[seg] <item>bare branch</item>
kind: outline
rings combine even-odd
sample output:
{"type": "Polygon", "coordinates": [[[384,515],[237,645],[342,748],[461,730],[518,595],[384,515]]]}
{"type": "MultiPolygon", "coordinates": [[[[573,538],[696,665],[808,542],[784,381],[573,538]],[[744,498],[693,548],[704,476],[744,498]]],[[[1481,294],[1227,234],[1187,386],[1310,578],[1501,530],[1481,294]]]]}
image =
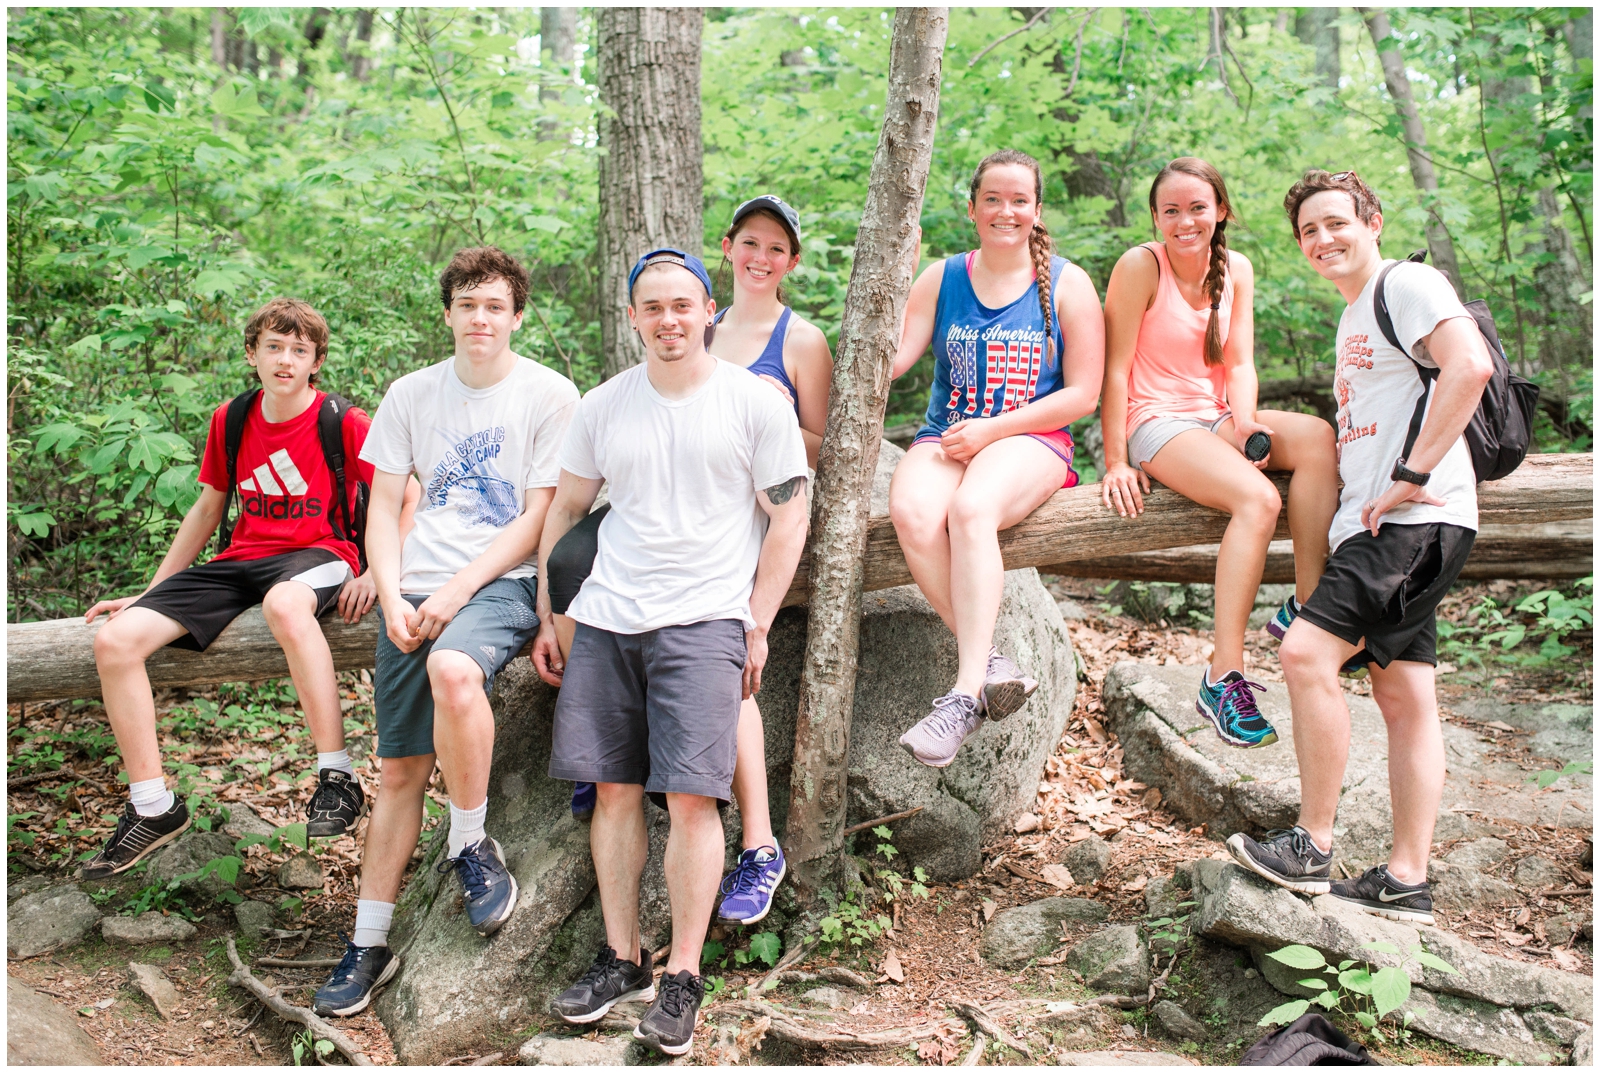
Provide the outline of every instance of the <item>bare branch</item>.
{"type": "Polygon", "coordinates": [[[1053,9],[1046,7],[1040,9],[1019,28],[1005,34],[988,45],[969,61],[969,70],[990,52],[1005,42],[1026,32],[1042,20],[1047,20],[1050,13],[1053,9]]]}
{"type": "Polygon", "coordinates": [[[355,1066],[370,1066],[374,1064],[346,1034],[328,1024],[309,1009],[293,1005],[282,998],[276,988],[269,988],[252,974],[239,958],[234,938],[230,935],[227,940],[227,953],[234,970],[228,979],[228,983],[248,990],[264,1006],[284,1019],[304,1025],[314,1037],[329,1041],[355,1066]]]}

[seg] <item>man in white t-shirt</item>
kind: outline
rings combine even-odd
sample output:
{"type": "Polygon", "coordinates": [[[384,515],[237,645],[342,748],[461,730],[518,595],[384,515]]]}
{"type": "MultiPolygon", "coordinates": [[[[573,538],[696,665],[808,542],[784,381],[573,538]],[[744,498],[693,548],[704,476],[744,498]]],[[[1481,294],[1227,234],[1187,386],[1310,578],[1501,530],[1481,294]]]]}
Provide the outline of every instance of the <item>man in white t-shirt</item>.
{"type": "Polygon", "coordinates": [[[1265,844],[1238,833],[1227,841],[1231,853],[1243,866],[1288,889],[1314,894],[1327,892],[1377,916],[1432,924],[1427,866],[1446,770],[1434,683],[1436,656],[1435,607],[1459,575],[1477,530],[1476,478],[1463,434],[1494,368],[1486,341],[1444,275],[1423,264],[1385,262],[1378,249],[1383,223],[1379,199],[1356,174],[1312,170],[1290,190],[1284,204],[1301,250],[1318,273],[1336,286],[1348,304],[1338,326],[1335,382],[1341,501],[1330,531],[1331,554],[1317,588],[1289,629],[1279,655],[1290,694],[1301,791],[1299,822],[1265,844]],[[1338,679],[1342,667],[1370,667],[1372,694],[1386,720],[1394,834],[1390,859],[1354,879],[1330,882],[1334,825],[1350,744],[1350,716],[1338,679]],[[1373,300],[1386,265],[1383,290],[1399,350],[1385,338],[1373,300]],[[1407,450],[1412,416],[1425,391],[1430,395],[1419,431],[1407,450]],[[1417,367],[1437,373],[1429,391],[1417,367]]]}
{"type": "Polygon", "coordinates": [[[518,889],[498,845],[484,830],[495,726],[487,695],[496,674],[531,640],[537,629],[536,548],[559,473],[559,450],[579,397],[570,379],[512,351],[511,337],[521,325],[528,288],[528,274],[514,258],[493,246],[459,250],[441,277],[441,300],[455,340],[454,356],[394,381],[375,415],[360,456],[375,467],[366,540],[384,627],[376,651],[374,693],[382,782],[367,828],[355,927],[345,957],[314,1000],[318,1014],[349,1015],[366,1007],[373,992],[399,970],[386,941],[403,872],[416,846],[423,817],[424,793],[437,760],[451,799],[446,862],[460,879],[468,922],[485,937],[504,925],[516,908],[518,889]],[[402,536],[399,524],[401,497],[413,472],[424,488],[412,530],[402,536]]]}
{"type": "MultiPolygon", "coordinates": [[[[595,565],[566,613],[577,622],[555,715],[550,777],[598,784],[591,840],[607,940],[590,969],[552,1005],[568,1023],[591,1024],[622,1000],[655,999],[634,1036],[667,1055],[687,1053],[704,992],[699,970],[701,947],[721,876],[725,840],[717,808],[730,798],[740,702],[759,690],[770,627],[802,554],[808,521],[805,448],[792,406],[766,383],[705,350],[705,333],[715,311],[709,276],[699,258],[670,248],[641,257],[629,277],[629,317],[645,346],[647,361],[591,390],[577,407],[562,454],[560,480],[539,545],[542,564],[565,532],[586,516],[605,480],[611,509],[599,528],[595,565]],[[664,868],[673,921],[672,944],[658,996],[652,982],[651,954],[641,946],[638,919],[639,886],[649,847],[643,805],[646,792],[671,813],[664,868]]],[[[560,662],[541,569],[535,666],[560,662]]]]}

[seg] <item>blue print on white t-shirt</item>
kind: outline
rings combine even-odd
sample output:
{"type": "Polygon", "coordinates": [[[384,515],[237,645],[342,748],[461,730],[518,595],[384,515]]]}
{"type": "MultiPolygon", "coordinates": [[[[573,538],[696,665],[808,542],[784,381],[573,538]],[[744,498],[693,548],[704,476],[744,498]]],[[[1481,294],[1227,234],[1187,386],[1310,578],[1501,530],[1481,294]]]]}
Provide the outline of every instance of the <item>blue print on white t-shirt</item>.
{"type": "Polygon", "coordinates": [[[501,474],[496,463],[506,437],[503,425],[466,435],[442,430],[438,433],[452,444],[434,468],[425,490],[425,511],[446,506],[452,493],[456,492],[456,505],[461,522],[467,526],[506,527],[520,515],[515,485],[501,474]]]}

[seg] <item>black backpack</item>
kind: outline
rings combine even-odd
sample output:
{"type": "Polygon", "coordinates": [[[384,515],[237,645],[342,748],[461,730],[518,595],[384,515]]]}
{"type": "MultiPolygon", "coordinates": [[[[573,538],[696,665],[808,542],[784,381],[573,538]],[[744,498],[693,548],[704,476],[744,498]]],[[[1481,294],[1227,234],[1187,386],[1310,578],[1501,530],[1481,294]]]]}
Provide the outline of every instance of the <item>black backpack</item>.
{"type": "Polygon", "coordinates": [[[1354,1042],[1320,1014],[1307,1013],[1289,1025],[1283,1026],[1259,1040],[1244,1051],[1239,1060],[1240,1066],[1351,1065],[1378,1065],[1364,1047],[1354,1042]]]}
{"type": "MultiPolygon", "coordinates": [[[[1511,371],[1491,311],[1481,298],[1464,304],[1488,344],[1494,371],[1464,432],[1478,482],[1498,480],[1516,469],[1528,452],[1540,388],[1511,371]]],[[[1418,399],[1408,430],[1402,456],[1408,459],[1423,423],[1431,383],[1438,378],[1438,369],[1427,369],[1412,359],[1423,385],[1423,395],[1418,399]]],[[[1411,357],[1398,340],[1386,302],[1384,281],[1397,262],[1385,266],[1378,279],[1374,296],[1375,317],[1386,340],[1397,349],[1411,357]]],[[[1405,260],[1414,263],[1424,263],[1428,250],[1418,250],[1405,260]]]]}
{"type": "MultiPolygon", "coordinates": [[[[338,394],[326,393],[318,412],[318,430],[326,466],[333,477],[337,509],[336,514],[330,513],[329,521],[336,537],[353,542],[358,550],[359,573],[366,572],[367,564],[364,540],[370,489],[368,484],[358,479],[354,505],[345,494],[347,489],[342,426],[351,404],[338,394]]],[[[251,408],[262,389],[258,387],[243,392],[230,401],[225,419],[225,452],[228,482],[225,498],[223,519],[218,532],[218,552],[230,546],[234,526],[232,508],[237,486],[237,460],[244,428],[251,408]]]]}

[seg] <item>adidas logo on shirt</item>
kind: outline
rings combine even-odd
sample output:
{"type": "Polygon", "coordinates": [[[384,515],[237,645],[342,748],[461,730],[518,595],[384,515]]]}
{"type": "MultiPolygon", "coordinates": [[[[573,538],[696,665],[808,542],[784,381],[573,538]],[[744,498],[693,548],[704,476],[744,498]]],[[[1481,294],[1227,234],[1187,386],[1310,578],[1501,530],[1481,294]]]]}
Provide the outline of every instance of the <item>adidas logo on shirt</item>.
{"type": "Polygon", "coordinates": [[[274,519],[320,517],[322,513],[322,501],[316,497],[304,498],[308,485],[286,450],[280,448],[269,456],[268,462],[256,467],[251,476],[240,480],[238,487],[243,511],[253,516],[274,519]],[[267,497],[303,497],[269,502],[267,497]]]}

